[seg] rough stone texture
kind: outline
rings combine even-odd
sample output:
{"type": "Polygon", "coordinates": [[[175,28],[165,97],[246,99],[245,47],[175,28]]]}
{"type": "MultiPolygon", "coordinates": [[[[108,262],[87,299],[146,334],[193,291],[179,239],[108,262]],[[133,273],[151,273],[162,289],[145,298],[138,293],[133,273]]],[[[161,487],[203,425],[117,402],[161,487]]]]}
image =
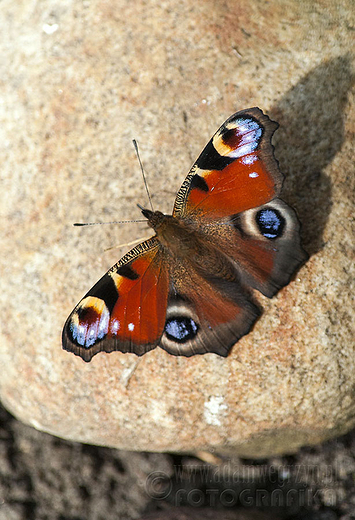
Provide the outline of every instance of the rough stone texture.
{"type": "Polygon", "coordinates": [[[354,184],[353,142],[354,128],[354,100],[352,94],[352,3],[227,1],[223,3],[97,1],[69,4],[53,0],[34,3],[3,1],[0,23],[6,36],[1,40],[1,174],[3,230],[1,241],[2,304],[1,347],[1,397],[5,405],[24,422],[64,438],[133,450],[176,451],[216,450],[256,457],[293,451],[303,444],[317,443],[354,426],[354,364],[352,317],[353,270],[351,221],[354,184]],[[97,355],[89,365],[60,349],[61,328],[73,305],[125,250],[103,253],[103,249],[147,234],[141,225],[72,229],[72,222],[139,218],[134,203],[145,203],[146,197],[131,139],[138,138],[155,206],[169,213],[175,194],[191,164],[214,131],[235,110],[258,105],[281,124],[274,141],[281,168],[287,176],[282,197],[298,210],[303,226],[304,246],[312,256],[292,283],[271,301],[261,300],[265,312],[251,334],[241,340],[226,360],[212,354],[188,359],[172,357],[158,348],[139,359],[118,353],[97,355]]]}
{"type": "Polygon", "coordinates": [[[16,420],[0,406],[0,520],[127,520],[144,519],[148,514],[156,520],[172,515],[190,515],[191,520],[203,512],[205,519],[222,516],[223,520],[239,520],[266,518],[289,520],[352,520],[355,500],[354,476],[355,472],[355,430],[340,438],[333,439],[321,445],[301,449],[293,456],[274,457],[268,460],[232,459],[220,460],[218,466],[209,465],[194,457],[154,453],[135,453],[66,441],[36,430],[16,420]],[[190,513],[193,507],[195,517],[190,513]]]}

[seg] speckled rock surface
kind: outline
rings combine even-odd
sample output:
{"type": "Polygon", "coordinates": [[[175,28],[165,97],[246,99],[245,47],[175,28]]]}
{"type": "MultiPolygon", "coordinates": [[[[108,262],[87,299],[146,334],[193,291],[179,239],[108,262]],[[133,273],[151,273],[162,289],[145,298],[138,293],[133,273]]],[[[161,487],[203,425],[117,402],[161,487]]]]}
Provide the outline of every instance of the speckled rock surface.
{"type": "Polygon", "coordinates": [[[2,40],[0,126],[3,233],[1,237],[2,309],[0,367],[0,396],[6,406],[24,422],[64,438],[133,450],[174,451],[218,450],[256,457],[293,451],[303,444],[317,443],[354,426],[355,361],[352,330],[353,256],[351,223],[354,186],[353,142],[355,117],[351,50],[354,24],[350,1],[337,6],[327,2],[233,2],[217,3],[96,1],[70,5],[54,1],[33,3],[3,2],[0,23],[7,37],[2,40]],[[282,197],[298,210],[303,226],[304,245],[311,257],[292,283],[271,300],[261,299],[265,311],[252,332],[235,346],[226,360],[212,354],[188,359],[172,357],[158,348],[141,358],[118,353],[97,355],[89,364],[60,349],[61,326],[74,305],[96,280],[125,252],[124,248],[104,253],[103,249],[146,235],[146,229],[138,224],[75,229],[72,222],[140,218],[134,204],[147,201],[131,139],[138,138],[155,206],[170,213],[175,194],[191,164],[221,122],[235,110],[257,105],[281,124],[275,138],[276,155],[287,177],[282,197]]]}

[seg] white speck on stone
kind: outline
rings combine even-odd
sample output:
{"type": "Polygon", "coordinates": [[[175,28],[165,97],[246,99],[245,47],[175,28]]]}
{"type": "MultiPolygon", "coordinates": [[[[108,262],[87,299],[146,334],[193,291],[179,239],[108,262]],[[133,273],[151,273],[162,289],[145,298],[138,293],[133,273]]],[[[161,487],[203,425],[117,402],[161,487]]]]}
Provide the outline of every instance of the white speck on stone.
{"type": "Polygon", "coordinates": [[[161,399],[157,400],[152,398],[147,405],[146,413],[148,413],[151,420],[156,425],[162,427],[168,428],[172,428],[173,423],[171,417],[167,412],[166,408],[166,404],[161,399]]]}
{"type": "Polygon", "coordinates": [[[224,398],[221,396],[211,396],[208,401],[204,405],[204,416],[206,423],[211,425],[220,426],[221,424],[220,416],[224,414],[222,413],[229,407],[223,402],[224,398]]]}
{"type": "Polygon", "coordinates": [[[134,325],[133,323],[129,323],[128,326],[129,331],[133,331],[135,326],[134,325]]]}
{"type": "Polygon", "coordinates": [[[40,430],[43,428],[43,425],[35,419],[33,418],[32,417],[29,421],[30,425],[32,425],[35,429],[40,430]]]}
{"type": "Polygon", "coordinates": [[[137,367],[138,363],[139,362],[135,362],[130,366],[128,367],[123,369],[121,375],[121,381],[124,387],[128,387],[127,386],[131,378],[137,367]]]}
{"type": "Polygon", "coordinates": [[[47,35],[51,35],[52,34],[58,30],[59,26],[58,24],[51,24],[53,25],[48,24],[44,24],[42,27],[42,29],[47,35]]]}
{"type": "Polygon", "coordinates": [[[259,176],[257,172],[251,172],[250,174],[249,172],[249,177],[253,178],[257,178],[259,176]]]}

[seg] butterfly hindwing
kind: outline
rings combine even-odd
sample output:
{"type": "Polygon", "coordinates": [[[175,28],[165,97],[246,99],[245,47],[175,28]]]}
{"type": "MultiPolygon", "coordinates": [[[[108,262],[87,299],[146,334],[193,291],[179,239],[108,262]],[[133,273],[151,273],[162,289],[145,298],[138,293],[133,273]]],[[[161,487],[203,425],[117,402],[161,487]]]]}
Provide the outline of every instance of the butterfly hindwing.
{"type": "Polygon", "coordinates": [[[110,352],[116,350],[123,352],[133,352],[137,355],[141,355],[155,347],[159,341],[165,324],[169,281],[168,268],[158,240],[154,237],[135,247],[110,269],[84,297],[75,308],[68,318],[63,330],[63,348],[79,355],[86,361],[90,361],[93,355],[101,351],[110,352]]]}
{"type": "Polygon", "coordinates": [[[295,211],[279,198],[276,198],[266,204],[222,219],[217,222],[200,222],[200,227],[203,231],[206,240],[212,243],[216,249],[222,251],[228,257],[240,276],[240,283],[245,287],[256,289],[266,296],[271,298],[282,287],[288,284],[292,276],[299,266],[304,263],[308,256],[301,246],[300,233],[300,225],[295,211]]]}
{"type": "Polygon", "coordinates": [[[254,322],[260,314],[260,310],[247,293],[242,288],[236,275],[226,282],[218,273],[214,274],[200,273],[195,269],[186,270],[186,266],[177,263],[173,266],[172,275],[172,282],[169,293],[167,311],[167,318],[160,344],[168,353],[175,355],[191,356],[197,354],[215,353],[224,357],[228,355],[231,348],[241,337],[249,332],[254,322]]]}
{"type": "Polygon", "coordinates": [[[259,291],[269,298],[275,295],[281,288],[289,283],[294,273],[306,260],[308,256],[301,246],[300,233],[300,225],[295,211],[281,199],[276,198],[266,204],[232,216],[230,220],[230,225],[226,227],[228,237],[224,244],[219,240],[217,248],[225,246],[225,251],[235,262],[242,274],[243,283],[259,291]]]}

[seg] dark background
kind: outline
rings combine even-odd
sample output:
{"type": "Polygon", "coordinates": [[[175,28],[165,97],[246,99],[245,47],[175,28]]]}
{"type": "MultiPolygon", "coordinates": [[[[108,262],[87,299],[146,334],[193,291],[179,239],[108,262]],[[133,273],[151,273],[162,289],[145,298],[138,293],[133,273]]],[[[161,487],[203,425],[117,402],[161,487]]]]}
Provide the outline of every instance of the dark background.
{"type": "Polygon", "coordinates": [[[164,519],[177,518],[170,516],[169,510],[176,506],[190,506],[188,515],[180,518],[196,518],[200,507],[215,508],[222,518],[239,520],[241,511],[252,513],[251,518],[256,519],[255,508],[273,519],[284,518],[291,520],[349,520],[355,517],[355,431],[315,447],[305,447],[294,455],[262,460],[235,459],[231,461],[221,459],[218,466],[210,465],[195,457],[170,454],[135,453],[65,441],[38,431],[19,422],[1,407],[0,412],[0,520],[102,520],[130,520],[165,511],[164,519]],[[237,472],[242,478],[236,479],[237,472]]]}

